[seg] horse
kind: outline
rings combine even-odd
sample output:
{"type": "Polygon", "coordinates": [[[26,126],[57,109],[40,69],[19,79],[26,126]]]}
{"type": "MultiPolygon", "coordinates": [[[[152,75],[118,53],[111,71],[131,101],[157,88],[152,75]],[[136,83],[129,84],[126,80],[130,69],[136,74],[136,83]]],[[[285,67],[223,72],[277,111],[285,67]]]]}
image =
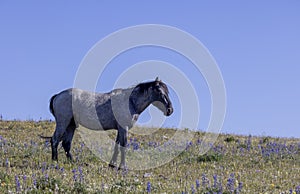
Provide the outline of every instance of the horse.
{"type": "Polygon", "coordinates": [[[55,118],[56,124],[56,128],[52,137],[47,137],[50,138],[52,153],[52,160],[58,160],[58,155],[57,150],[59,142],[61,141],[67,158],[72,161],[72,154],[70,153],[73,136],[76,128],[80,125],[92,130],[109,130],[113,129],[117,130],[117,135],[113,154],[108,166],[115,169],[119,150],[121,151],[121,161],[118,169],[126,168],[125,158],[127,141],[127,134],[129,129],[133,127],[139,116],[149,105],[153,105],[163,112],[164,116],[170,116],[173,112],[173,108],[172,103],[169,97],[169,91],[167,85],[157,78],[153,81],[143,82],[131,87],[124,89],[115,89],[107,93],[98,93],[86,91],[75,88],[70,88],[52,96],[50,100],[49,109],[55,118]]]}

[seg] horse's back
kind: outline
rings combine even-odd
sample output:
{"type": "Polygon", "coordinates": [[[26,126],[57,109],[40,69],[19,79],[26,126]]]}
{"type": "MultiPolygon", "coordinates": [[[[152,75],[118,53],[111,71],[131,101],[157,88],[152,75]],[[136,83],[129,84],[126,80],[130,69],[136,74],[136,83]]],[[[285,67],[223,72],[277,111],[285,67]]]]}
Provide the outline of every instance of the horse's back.
{"type": "Polygon", "coordinates": [[[95,130],[99,130],[116,129],[118,126],[112,107],[111,99],[113,96],[117,96],[122,93],[122,90],[118,89],[112,91],[107,93],[99,93],[91,92],[80,89],[75,88],[71,88],[61,92],[55,97],[54,106],[55,112],[59,112],[55,120],[66,120],[74,118],[76,125],[80,124],[81,125],[87,128],[95,130]]]}

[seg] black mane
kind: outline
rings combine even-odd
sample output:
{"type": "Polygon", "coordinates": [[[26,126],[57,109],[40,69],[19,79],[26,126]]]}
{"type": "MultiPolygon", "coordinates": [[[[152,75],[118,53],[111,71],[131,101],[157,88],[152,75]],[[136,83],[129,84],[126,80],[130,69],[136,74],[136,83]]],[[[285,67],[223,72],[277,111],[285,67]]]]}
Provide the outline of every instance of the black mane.
{"type": "Polygon", "coordinates": [[[151,82],[146,82],[140,83],[134,87],[136,88],[134,89],[138,89],[139,91],[139,92],[143,93],[147,92],[150,87],[154,86],[158,83],[164,90],[167,94],[169,93],[167,85],[161,81],[149,81],[151,82]]]}

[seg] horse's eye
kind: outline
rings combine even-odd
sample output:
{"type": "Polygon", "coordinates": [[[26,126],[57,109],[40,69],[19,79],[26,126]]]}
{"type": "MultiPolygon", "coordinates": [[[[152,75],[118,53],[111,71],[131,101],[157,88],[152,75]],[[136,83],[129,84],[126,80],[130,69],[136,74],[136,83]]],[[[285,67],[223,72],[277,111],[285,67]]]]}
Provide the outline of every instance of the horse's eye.
{"type": "Polygon", "coordinates": [[[159,85],[155,86],[154,88],[157,92],[161,92],[160,87],[159,85]]]}

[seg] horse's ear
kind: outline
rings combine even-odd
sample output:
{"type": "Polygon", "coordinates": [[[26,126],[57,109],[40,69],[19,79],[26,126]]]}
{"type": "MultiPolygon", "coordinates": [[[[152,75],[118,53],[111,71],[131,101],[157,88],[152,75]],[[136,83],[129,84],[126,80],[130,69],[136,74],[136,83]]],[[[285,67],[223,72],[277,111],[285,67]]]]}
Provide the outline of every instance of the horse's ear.
{"type": "Polygon", "coordinates": [[[158,78],[160,77],[156,77],[155,81],[162,81],[158,78]]]}

